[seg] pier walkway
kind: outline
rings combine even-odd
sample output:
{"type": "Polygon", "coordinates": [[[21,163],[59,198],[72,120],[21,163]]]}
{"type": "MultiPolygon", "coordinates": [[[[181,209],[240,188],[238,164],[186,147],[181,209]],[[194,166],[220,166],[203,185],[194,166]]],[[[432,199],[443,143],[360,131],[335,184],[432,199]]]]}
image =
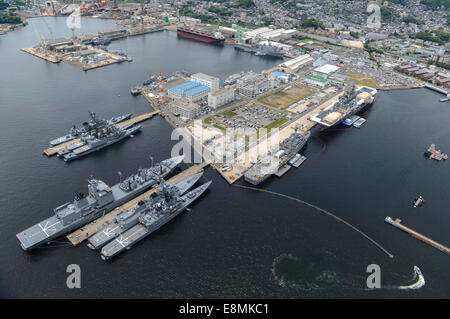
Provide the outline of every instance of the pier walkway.
{"type": "Polygon", "coordinates": [[[274,192],[268,190],[240,185],[236,184],[235,186],[256,191],[258,191],[280,196],[300,203],[316,209],[321,212],[337,220],[338,221],[343,223],[354,230],[360,234],[368,240],[378,248],[392,259],[394,256],[390,253],[373,239],[360,230],[354,226],[338,217],[331,213],[319,207],[291,196],[285,195],[280,193],[274,192]]]}
{"type": "MultiPolygon", "coordinates": [[[[142,114],[126,121],[116,124],[117,127],[119,127],[130,124],[135,123],[139,123],[146,120],[151,118],[156,115],[160,113],[160,111],[154,111],[154,112],[142,114]]],[[[54,155],[60,151],[61,150],[76,142],[80,141],[80,139],[78,138],[67,142],[44,150],[43,153],[44,154],[49,157],[54,155]]]]}
{"type": "Polygon", "coordinates": [[[449,255],[450,253],[450,249],[447,247],[423,235],[401,224],[401,220],[397,219],[393,220],[392,218],[388,217],[386,217],[385,221],[395,227],[405,232],[427,244],[428,244],[436,248],[449,255]]]}
{"type": "MultiPolygon", "coordinates": [[[[134,207],[139,201],[148,199],[150,195],[156,191],[160,187],[154,187],[119,207],[113,210],[92,222],[73,232],[67,236],[68,240],[75,246],[76,246],[102,229],[110,224],[113,218],[114,218],[119,214],[134,207]]],[[[174,184],[179,182],[186,178],[203,171],[204,168],[210,164],[207,162],[203,162],[203,163],[191,166],[185,170],[169,179],[166,181],[174,184]]]]}

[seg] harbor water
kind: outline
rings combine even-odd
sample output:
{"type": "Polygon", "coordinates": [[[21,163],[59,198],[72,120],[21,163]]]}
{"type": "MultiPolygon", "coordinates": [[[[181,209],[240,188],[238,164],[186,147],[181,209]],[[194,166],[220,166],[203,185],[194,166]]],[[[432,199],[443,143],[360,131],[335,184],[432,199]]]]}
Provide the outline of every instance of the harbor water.
{"type": "MultiPolygon", "coordinates": [[[[85,72],[67,63],[52,64],[19,50],[39,43],[39,38],[71,36],[65,18],[49,18],[29,19],[28,26],[0,36],[0,181],[2,188],[0,199],[0,297],[33,298],[203,298],[340,298],[344,297],[381,298],[450,298],[449,256],[385,223],[384,217],[400,218],[405,225],[449,247],[450,162],[428,160],[422,155],[432,142],[445,152],[450,152],[450,104],[439,102],[442,95],[427,89],[380,91],[372,107],[363,115],[368,121],[360,128],[339,128],[323,132],[315,132],[303,152],[308,158],[299,168],[293,168],[281,178],[274,177],[258,187],[298,198],[327,210],[362,230],[396,257],[390,259],[369,241],[347,226],[315,209],[278,196],[230,186],[211,168],[206,169],[205,178],[213,181],[209,191],[187,211],[129,251],[106,263],[84,245],[74,248],[61,239],[61,244],[24,252],[14,234],[52,215],[53,208],[71,200],[74,194],[87,191],[87,178],[94,176],[111,185],[117,183],[119,169],[124,176],[150,164],[150,155],[159,161],[169,157],[175,141],[169,140],[173,129],[159,115],[144,123],[142,131],[133,138],[70,163],[41,155],[50,140],[65,134],[72,125],[87,121],[90,110],[105,118],[128,113],[140,114],[152,111],[145,98],[130,95],[130,89],[160,71],[166,74],[179,70],[202,72],[220,77],[222,81],[231,74],[250,70],[259,71],[276,65],[281,60],[251,55],[228,46],[218,47],[177,37],[175,32],[165,31],[113,41],[109,48],[122,50],[134,60],[85,72]],[[367,267],[370,263],[381,266],[381,289],[369,290],[366,285],[367,267]],[[81,289],[68,289],[66,267],[75,263],[81,267],[81,289]],[[417,290],[398,289],[414,282],[414,265],[419,265],[427,284],[417,290]],[[412,209],[413,200],[418,194],[426,198],[426,205],[412,209]]],[[[112,20],[82,19],[80,34],[90,34],[115,27],[112,20]]]]}

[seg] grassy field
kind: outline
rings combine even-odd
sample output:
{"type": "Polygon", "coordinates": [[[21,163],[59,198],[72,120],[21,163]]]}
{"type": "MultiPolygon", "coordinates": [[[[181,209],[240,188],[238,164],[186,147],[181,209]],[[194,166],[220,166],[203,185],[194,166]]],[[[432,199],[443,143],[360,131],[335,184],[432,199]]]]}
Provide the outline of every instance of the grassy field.
{"type": "Polygon", "coordinates": [[[349,76],[351,80],[355,82],[357,85],[366,86],[374,88],[376,88],[378,87],[376,81],[373,79],[364,75],[350,72],[345,72],[345,75],[349,76]]]}
{"type": "Polygon", "coordinates": [[[269,131],[273,128],[277,128],[279,127],[287,121],[286,117],[283,117],[265,126],[265,128],[269,131]]]}
{"type": "Polygon", "coordinates": [[[228,118],[231,118],[237,115],[237,113],[236,113],[232,110],[227,110],[219,114],[223,115],[228,118]]]}
{"type": "Polygon", "coordinates": [[[290,89],[285,91],[283,90],[279,90],[258,99],[258,101],[269,106],[277,108],[284,109],[296,102],[309,96],[314,92],[310,88],[298,87],[295,86],[290,89]]]}

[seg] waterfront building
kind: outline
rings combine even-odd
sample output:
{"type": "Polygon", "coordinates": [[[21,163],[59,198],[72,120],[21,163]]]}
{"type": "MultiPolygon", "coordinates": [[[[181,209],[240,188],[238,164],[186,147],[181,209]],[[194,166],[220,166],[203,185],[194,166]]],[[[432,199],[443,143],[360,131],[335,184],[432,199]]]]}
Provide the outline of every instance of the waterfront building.
{"type": "Polygon", "coordinates": [[[195,82],[203,85],[209,87],[211,92],[213,92],[219,89],[219,78],[215,77],[202,73],[196,73],[191,76],[190,81],[195,82]]]}
{"type": "Polygon", "coordinates": [[[191,102],[197,101],[207,96],[210,91],[210,87],[201,84],[197,82],[189,81],[182,84],[173,87],[168,89],[168,97],[175,99],[185,99],[191,102]]]}
{"type": "Polygon", "coordinates": [[[209,106],[215,109],[216,108],[231,102],[234,101],[235,96],[234,87],[226,87],[228,88],[223,88],[218,90],[214,92],[210,92],[208,95],[208,106],[209,106]]]}

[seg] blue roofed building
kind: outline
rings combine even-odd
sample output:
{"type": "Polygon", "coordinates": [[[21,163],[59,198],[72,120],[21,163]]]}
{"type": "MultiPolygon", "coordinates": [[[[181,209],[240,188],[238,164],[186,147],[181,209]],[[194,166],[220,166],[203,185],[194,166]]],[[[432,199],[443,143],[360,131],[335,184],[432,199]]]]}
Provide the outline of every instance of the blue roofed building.
{"type": "Polygon", "coordinates": [[[210,91],[210,87],[201,84],[193,81],[189,81],[173,87],[168,89],[168,96],[174,99],[185,99],[190,102],[197,101],[208,95],[209,91],[210,91]]]}

